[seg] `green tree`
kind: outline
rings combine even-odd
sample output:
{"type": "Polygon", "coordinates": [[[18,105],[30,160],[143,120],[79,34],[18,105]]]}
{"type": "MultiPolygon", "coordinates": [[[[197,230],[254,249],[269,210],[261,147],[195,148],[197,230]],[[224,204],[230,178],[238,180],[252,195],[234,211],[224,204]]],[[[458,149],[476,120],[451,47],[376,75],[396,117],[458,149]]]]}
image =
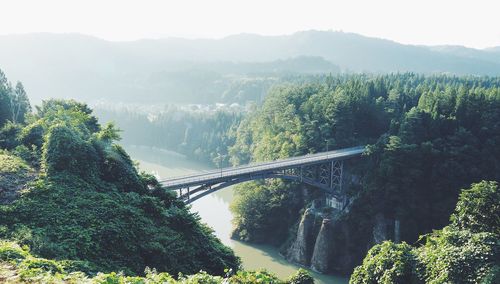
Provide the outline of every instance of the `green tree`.
{"type": "Polygon", "coordinates": [[[389,241],[376,245],[370,249],[362,264],[356,268],[351,276],[349,284],[375,284],[380,283],[389,284],[398,283],[402,284],[407,283],[425,283],[419,279],[416,270],[418,263],[417,257],[411,246],[405,243],[395,244],[389,241]]]}
{"type": "Polygon", "coordinates": [[[21,82],[17,82],[14,90],[10,94],[10,106],[12,115],[11,120],[14,123],[24,123],[25,115],[31,111],[31,107],[29,103],[28,97],[24,88],[21,82]]]}
{"type": "Polygon", "coordinates": [[[455,210],[451,217],[451,221],[453,226],[460,230],[469,230],[474,233],[485,232],[493,233],[500,236],[500,191],[498,187],[498,182],[494,181],[483,181],[479,183],[473,184],[470,189],[462,190],[455,210]]]}

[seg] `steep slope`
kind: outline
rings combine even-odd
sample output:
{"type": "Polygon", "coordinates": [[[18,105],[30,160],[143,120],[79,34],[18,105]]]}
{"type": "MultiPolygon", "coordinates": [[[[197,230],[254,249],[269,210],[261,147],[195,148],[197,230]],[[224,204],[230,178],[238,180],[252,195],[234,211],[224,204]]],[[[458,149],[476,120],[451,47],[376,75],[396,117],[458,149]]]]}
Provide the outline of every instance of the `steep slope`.
{"type": "MultiPolygon", "coordinates": [[[[71,101],[51,101],[45,102],[30,119],[27,125],[20,126],[20,131],[12,134],[16,144],[0,144],[0,183],[0,238],[17,240],[24,245],[29,245],[35,254],[46,258],[83,261],[85,270],[89,272],[123,271],[129,274],[142,274],[146,266],[176,275],[180,273],[194,273],[203,270],[212,274],[223,275],[225,269],[239,269],[239,261],[230,248],[225,246],[216,238],[211,229],[199,222],[199,217],[191,212],[172,192],[161,188],[155,178],[149,174],[139,173],[127,153],[114,141],[119,138],[117,130],[110,124],[102,127],[86,105],[71,101]],[[4,187],[8,187],[15,193],[5,195],[4,187]],[[14,174],[20,177],[10,182],[14,174]],[[32,176],[37,173],[36,179],[32,176]]],[[[5,127],[0,129],[0,136],[4,136],[5,127]]]]}

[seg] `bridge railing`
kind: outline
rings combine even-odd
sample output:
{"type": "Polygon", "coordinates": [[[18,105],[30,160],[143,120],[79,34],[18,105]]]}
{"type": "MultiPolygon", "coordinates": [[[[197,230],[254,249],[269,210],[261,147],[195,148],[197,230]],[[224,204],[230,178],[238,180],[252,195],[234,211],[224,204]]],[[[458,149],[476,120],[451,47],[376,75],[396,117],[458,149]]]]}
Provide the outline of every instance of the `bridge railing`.
{"type": "Polygon", "coordinates": [[[175,186],[180,184],[193,183],[214,179],[231,177],[235,177],[244,174],[263,171],[271,169],[275,169],[284,168],[296,165],[305,164],[317,161],[333,159],[334,158],[344,156],[341,154],[346,154],[353,151],[360,152],[365,147],[354,147],[345,149],[308,155],[278,160],[270,162],[251,164],[243,166],[230,168],[225,168],[220,170],[216,170],[195,175],[188,175],[184,177],[178,177],[162,181],[164,186],[175,186]],[[299,164],[295,163],[300,160],[299,164]]]}
{"type": "Polygon", "coordinates": [[[331,154],[335,154],[342,153],[355,150],[359,150],[364,148],[364,146],[357,146],[359,147],[354,147],[331,151],[312,154],[308,154],[301,156],[280,159],[272,161],[253,163],[241,166],[233,167],[226,167],[226,168],[204,171],[198,174],[190,174],[164,179],[159,182],[169,182],[183,179],[191,177],[204,176],[215,174],[222,172],[225,172],[237,170],[249,168],[254,168],[258,166],[270,165],[274,165],[283,162],[301,160],[309,158],[329,156],[331,154]]]}

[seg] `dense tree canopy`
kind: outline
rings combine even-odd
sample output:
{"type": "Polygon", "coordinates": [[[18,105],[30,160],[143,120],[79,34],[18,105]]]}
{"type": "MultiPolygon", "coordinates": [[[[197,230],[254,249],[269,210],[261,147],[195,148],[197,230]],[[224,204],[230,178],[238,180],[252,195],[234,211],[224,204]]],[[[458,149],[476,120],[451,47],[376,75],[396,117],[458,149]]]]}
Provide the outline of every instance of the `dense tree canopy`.
{"type": "MultiPolygon", "coordinates": [[[[460,188],[481,180],[500,180],[500,82],[498,78],[435,76],[429,77],[408,73],[389,75],[352,75],[329,77],[324,82],[297,85],[291,84],[273,88],[261,107],[243,119],[236,131],[235,144],[229,147],[230,159],[235,164],[281,158],[351,146],[368,145],[367,154],[359,161],[348,164],[349,174],[354,181],[347,185],[347,193],[350,198],[350,210],[340,220],[355,246],[339,245],[347,248],[352,260],[351,267],[360,261],[369,246],[373,245],[372,232],[376,215],[381,214],[388,219],[400,221],[400,236],[403,241],[415,242],[419,235],[445,226],[457,200],[460,188]]],[[[254,236],[253,240],[261,241],[267,237],[286,234],[287,230],[261,231],[254,229],[269,222],[268,217],[255,214],[248,216],[251,200],[258,199],[266,185],[258,184],[253,189],[247,185],[233,208],[238,221],[236,232],[246,232],[246,236],[254,236]]],[[[280,204],[305,204],[318,196],[314,193],[298,201],[293,194],[284,194],[278,190],[267,191],[266,201],[280,200],[280,203],[265,202],[261,204],[260,211],[279,210],[280,204]],[[283,194],[288,201],[282,201],[283,194]]],[[[286,220],[299,220],[299,210],[288,210],[286,220]]],[[[297,190],[301,185],[290,185],[297,190]]]]}
{"type": "Polygon", "coordinates": [[[491,208],[485,204],[496,206],[500,203],[498,183],[482,181],[462,191],[454,214],[451,218],[451,225],[443,229],[421,237],[423,244],[418,247],[411,247],[405,243],[395,244],[389,241],[371,248],[362,264],[356,268],[349,282],[353,284],[362,283],[497,283],[500,279],[500,249],[498,229],[498,224],[491,221],[498,218],[498,211],[493,212],[493,216],[482,216],[478,219],[478,212],[483,212],[491,208]],[[466,221],[460,222],[456,214],[471,216],[472,222],[466,221]]]}

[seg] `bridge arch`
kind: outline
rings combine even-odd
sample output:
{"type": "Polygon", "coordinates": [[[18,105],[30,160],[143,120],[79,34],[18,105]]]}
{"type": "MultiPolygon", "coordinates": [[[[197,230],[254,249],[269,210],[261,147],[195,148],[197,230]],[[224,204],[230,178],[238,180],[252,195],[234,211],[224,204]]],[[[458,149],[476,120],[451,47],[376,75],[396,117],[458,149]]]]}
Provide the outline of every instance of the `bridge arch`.
{"type": "Polygon", "coordinates": [[[343,161],[363,154],[365,146],[355,147],[309,155],[256,164],[252,164],[238,167],[222,169],[221,170],[170,179],[161,181],[162,185],[167,188],[178,191],[179,198],[183,199],[185,203],[191,203],[207,195],[226,187],[247,181],[261,179],[278,178],[295,181],[310,185],[321,189],[333,196],[339,198],[342,194],[342,185],[343,161]]]}

